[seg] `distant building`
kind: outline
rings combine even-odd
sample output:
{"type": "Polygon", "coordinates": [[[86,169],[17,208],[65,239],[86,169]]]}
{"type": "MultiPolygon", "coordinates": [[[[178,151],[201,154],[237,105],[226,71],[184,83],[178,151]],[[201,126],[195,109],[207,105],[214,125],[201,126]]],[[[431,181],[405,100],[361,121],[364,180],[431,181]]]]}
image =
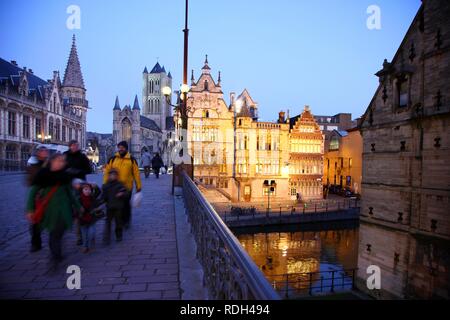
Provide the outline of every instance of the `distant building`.
{"type": "Polygon", "coordinates": [[[146,67],[143,72],[143,86],[142,97],[143,109],[141,110],[138,97],[136,95],[133,105],[125,105],[122,109],[117,96],[113,112],[113,140],[115,145],[122,140],[128,141],[130,153],[137,159],[140,160],[142,154],[145,149],[152,153],[160,153],[165,164],[171,166],[170,152],[174,142],[175,127],[171,107],[162,92],[162,88],[166,86],[171,88],[172,84],[172,78],[170,72],[166,74],[166,69],[157,63],[149,73],[146,67]]]}
{"type": "Polygon", "coordinates": [[[363,172],[359,254],[358,263],[358,287],[373,296],[380,298],[420,298],[424,299],[439,298],[450,299],[450,291],[450,101],[450,2],[446,0],[424,0],[392,61],[385,61],[382,69],[376,74],[379,78],[379,86],[362,119],[360,127],[363,139],[363,172]],[[381,271],[381,290],[367,290],[367,268],[372,265],[379,267],[381,271]]]}
{"type": "MultiPolygon", "coordinates": [[[[329,147],[330,137],[331,134],[334,130],[341,131],[349,129],[355,126],[356,124],[352,119],[352,114],[348,113],[341,113],[331,116],[313,116],[323,134],[325,135],[324,147],[324,151],[327,152],[329,147]]],[[[300,115],[290,118],[291,127],[293,125],[299,116],[300,115]]]]}
{"type": "Polygon", "coordinates": [[[269,197],[276,201],[296,200],[298,196],[305,200],[322,198],[323,152],[323,135],[309,108],[305,107],[300,117],[290,124],[284,112],[280,112],[278,122],[258,122],[258,105],[246,89],[236,98],[234,93],[230,93],[230,104],[225,103],[221,86],[220,71],[217,80],[212,77],[208,60],[206,59],[200,76],[197,81],[192,74],[190,91],[188,95],[188,132],[187,136],[189,152],[194,162],[194,178],[206,187],[215,187],[234,202],[244,201],[249,202],[268,202],[269,197]]]}
{"type": "Polygon", "coordinates": [[[38,143],[49,142],[59,144],[66,144],[73,139],[78,140],[81,146],[85,145],[86,125],[86,117],[88,106],[86,98],[86,90],[83,79],[74,36],[70,53],[63,80],[61,83],[59,71],[54,71],[52,79],[46,81],[35,75],[31,69],[22,68],[14,61],[9,62],[0,58],[0,170],[19,170],[24,168],[34,146],[38,143]]]}
{"type": "Polygon", "coordinates": [[[86,135],[87,135],[86,140],[87,141],[86,148],[86,152],[89,159],[98,164],[105,164],[110,157],[114,154],[116,147],[113,140],[112,134],[104,134],[92,132],[87,132],[86,135]]]}
{"type": "Polygon", "coordinates": [[[362,137],[357,127],[346,130],[335,130],[331,132],[330,137],[329,149],[324,155],[324,172],[323,181],[325,185],[336,186],[349,189],[355,193],[361,193],[362,167],[362,137]]]}

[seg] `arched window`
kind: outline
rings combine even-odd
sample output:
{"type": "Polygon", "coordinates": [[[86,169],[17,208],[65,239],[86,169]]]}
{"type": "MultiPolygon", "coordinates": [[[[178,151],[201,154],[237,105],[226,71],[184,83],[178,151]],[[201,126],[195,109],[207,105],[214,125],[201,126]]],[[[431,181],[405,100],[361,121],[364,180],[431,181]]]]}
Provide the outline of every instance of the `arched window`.
{"type": "Polygon", "coordinates": [[[208,91],[209,89],[209,85],[207,80],[205,80],[204,85],[204,90],[208,91]]]}
{"type": "Polygon", "coordinates": [[[132,129],[132,125],[129,119],[127,118],[125,118],[122,122],[122,138],[121,140],[127,141],[130,146],[131,146],[132,129]]]}
{"type": "Polygon", "coordinates": [[[54,129],[55,133],[55,138],[56,140],[60,140],[61,136],[60,134],[61,130],[60,121],[59,119],[56,120],[55,131],[54,129]]]}
{"type": "Polygon", "coordinates": [[[54,126],[53,117],[51,117],[49,118],[48,127],[48,132],[51,138],[49,139],[53,139],[54,137],[54,126]]]}

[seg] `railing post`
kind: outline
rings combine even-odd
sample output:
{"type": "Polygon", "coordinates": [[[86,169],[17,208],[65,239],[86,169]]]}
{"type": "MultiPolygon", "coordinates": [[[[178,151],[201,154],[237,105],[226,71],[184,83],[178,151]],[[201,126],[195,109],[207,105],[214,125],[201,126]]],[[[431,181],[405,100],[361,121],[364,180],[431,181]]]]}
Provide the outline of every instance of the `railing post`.
{"type": "Polygon", "coordinates": [[[323,275],[321,275],[321,282],[320,291],[323,292],[323,275]]]}
{"type": "Polygon", "coordinates": [[[313,274],[311,271],[309,274],[309,295],[312,296],[312,282],[313,274]]]}
{"type": "Polygon", "coordinates": [[[334,292],[334,278],[335,272],[333,269],[332,273],[332,277],[331,281],[332,279],[331,286],[331,292],[334,292]]]}
{"type": "Polygon", "coordinates": [[[315,213],[317,213],[317,203],[315,203],[315,213]]]}
{"type": "Polygon", "coordinates": [[[352,290],[355,290],[356,289],[355,280],[355,271],[357,270],[353,269],[352,272],[352,290]]]}
{"type": "Polygon", "coordinates": [[[286,287],[285,292],[285,297],[286,299],[289,298],[289,275],[287,272],[286,276],[285,289],[286,287]]]}

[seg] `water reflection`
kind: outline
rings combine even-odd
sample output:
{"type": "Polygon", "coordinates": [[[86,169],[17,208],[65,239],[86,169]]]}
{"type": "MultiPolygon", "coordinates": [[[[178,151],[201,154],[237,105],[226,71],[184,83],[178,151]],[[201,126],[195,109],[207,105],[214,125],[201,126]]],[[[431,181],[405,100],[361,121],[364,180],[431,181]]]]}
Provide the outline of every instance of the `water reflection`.
{"type": "Polygon", "coordinates": [[[331,280],[327,278],[335,271],[334,275],[337,279],[333,280],[333,285],[345,281],[339,271],[354,269],[357,267],[358,233],[358,229],[353,229],[324,231],[316,232],[281,232],[246,234],[241,234],[237,236],[242,245],[269,280],[278,290],[289,287],[299,290],[308,288],[311,282],[317,283],[317,287],[329,285],[331,280]],[[288,280],[288,285],[282,283],[288,280]],[[320,274],[309,274],[319,272],[320,274]]]}

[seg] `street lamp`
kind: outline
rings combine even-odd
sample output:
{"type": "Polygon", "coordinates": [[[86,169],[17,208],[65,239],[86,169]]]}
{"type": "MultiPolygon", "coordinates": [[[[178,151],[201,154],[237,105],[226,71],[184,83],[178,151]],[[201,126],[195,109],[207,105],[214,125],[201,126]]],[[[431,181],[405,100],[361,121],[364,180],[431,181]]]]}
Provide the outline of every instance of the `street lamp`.
{"type": "Polygon", "coordinates": [[[269,183],[269,180],[265,180],[263,186],[267,189],[268,199],[267,215],[269,214],[270,208],[270,194],[274,192],[276,187],[276,184],[274,180],[271,180],[269,183]]]}

